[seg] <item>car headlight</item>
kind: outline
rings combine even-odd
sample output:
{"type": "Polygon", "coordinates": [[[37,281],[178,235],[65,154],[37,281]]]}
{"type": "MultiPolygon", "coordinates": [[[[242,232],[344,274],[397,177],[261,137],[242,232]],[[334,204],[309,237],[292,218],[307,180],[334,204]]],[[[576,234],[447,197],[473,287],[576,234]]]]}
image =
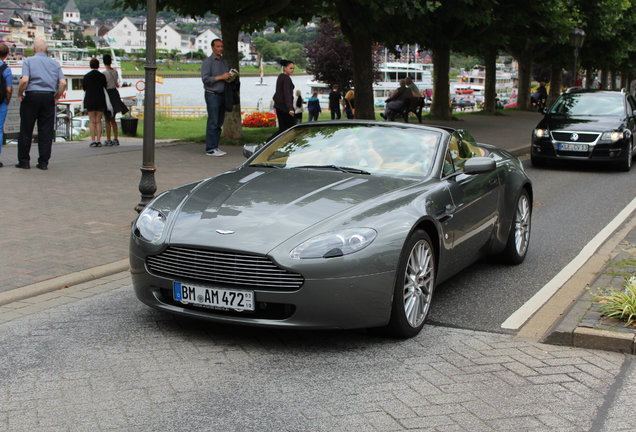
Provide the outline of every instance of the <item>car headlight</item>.
{"type": "Polygon", "coordinates": [[[146,207],[139,216],[135,224],[138,235],[152,243],[157,243],[161,237],[166,223],[166,218],[162,212],[152,208],[146,207]]]}
{"type": "Polygon", "coordinates": [[[537,138],[541,138],[546,137],[549,135],[549,131],[546,129],[535,129],[534,132],[535,137],[537,138]]]}
{"type": "Polygon", "coordinates": [[[601,139],[604,140],[610,140],[611,142],[615,142],[623,138],[623,133],[619,131],[613,131],[611,132],[604,132],[602,135],[601,139]]]}
{"type": "Polygon", "coordinates": [[[308,240],[295,247],[290,253],[290,257],[294,259],[328,258],[337,257],[354,253],[367,247],[375,238],[377,233],[374,229],[368,228],[351,228],[336,232],[323,233],[308,240]]]}

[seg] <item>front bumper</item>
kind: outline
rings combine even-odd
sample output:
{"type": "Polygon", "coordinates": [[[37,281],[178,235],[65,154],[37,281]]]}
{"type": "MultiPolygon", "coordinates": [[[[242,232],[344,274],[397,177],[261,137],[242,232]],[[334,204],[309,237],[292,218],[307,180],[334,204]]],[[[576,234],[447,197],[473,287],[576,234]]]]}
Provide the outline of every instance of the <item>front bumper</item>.
{"type": "Polygon", "coordinates": [[[366,328],[383,326],[389,323],[395,275],[393,271],[353,277],[310,279],[305,279],[303,286],[298,290],[290,292],[253,290],[257,309],[253,312],[243,312],[223,311],[182,304],[172,298],[173,284],[174,280],[150,274],[143,258],[130,254],[130,263],[133,285],[136,294],[140,301],[156,309],[179,315],[225,323],[268,327],[318,329],[337,329],[366,328]]]}
{"type": "Polygon", "coordinates": [[[620,162],[626,157],[626,153],[630,151],[628,140],[620,140],[614,143],[600,141],[592,145],[588,145],[588,151],[567,151],[559,150],[558,142],[550,138],[532,138],[531,154],[534,159],[555,160],[597,161],[602,162],[620,162]]]}

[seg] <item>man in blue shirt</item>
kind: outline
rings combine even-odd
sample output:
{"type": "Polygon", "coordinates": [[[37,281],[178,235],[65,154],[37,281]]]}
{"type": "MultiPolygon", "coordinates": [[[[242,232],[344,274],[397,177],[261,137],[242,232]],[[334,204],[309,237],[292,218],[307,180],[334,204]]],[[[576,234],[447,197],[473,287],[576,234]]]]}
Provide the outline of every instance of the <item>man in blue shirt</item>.
{"type": "Polygon", "coordinates": [[[201,75],[204,87],[208,116],[206,131],[206,154],[212,156],[222,156],[227,153],[218,148],[219,144],[222,126],[224,122],[225,112],[225,82],[232,79],[233,75],[229,70],[228,64],[222,57],[224,46],[222,40],[216,39],[212,41],[212,55],[203,61],[201,69],[201,75]]]}
{"type": "Polygon", "coordinates": [[[21,102],[20,107],[20,131],[18,141],[18,163],[14,166],[18,168],[29,169],[30,151],[34,126],[37,120],[38,126],[38,145],[39,155],[37,167],[42,170],[47,170],[50,157],[55,125],[56,103],[66,89],[66,82],[59,63],[47,56],[47,46],[45,40],[39,39],[34,42],[34,56],[24,59],[21,78],[18,87],[18,97],[21,102]]]}
{"type": "MultiPolygon", "coordinates": [[[[4,100],[0,104],[0,154],[3,141],[3,129],[7,114],[9,104],[12,94],[12,76],[11,69],[6,65],[5,67],[5,61],[9,53],[9,49],[7,45],[3,43],[0,43],[0,69],[5,82],[5,89],[6,91],[4,100]]],[[[0,162],[0,168],[4,165],[0,162]]]]}

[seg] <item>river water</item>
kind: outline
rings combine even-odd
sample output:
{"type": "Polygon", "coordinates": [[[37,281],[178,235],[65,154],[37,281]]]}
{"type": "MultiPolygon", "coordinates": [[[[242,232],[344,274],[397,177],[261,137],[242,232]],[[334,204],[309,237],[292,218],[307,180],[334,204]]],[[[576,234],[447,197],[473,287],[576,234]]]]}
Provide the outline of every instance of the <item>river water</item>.
{"type": "MultiPolygon", "coordinates": [[[[203,86],[202,82],[200,78],[164,78],[163,84],[156,83],[156,95],[165,94],[172,94],[172,107],[180,107],[205,106],[203,86]]],[[[275,92],[275,87],[277,76],[266,76],[262,78],[264,85],[260,85],[260,77],[241,77],[241,104],[242,108],[254,108],[259,106],[266,111],[269,107],[270,102],[275,92]]],[[[308,75],[300,75],[296,76],[292,75],[292,80],[295,86],[295,90],[301,90],[302,97],[305,98],[310,89],[309,83],[313,77],[308,75]]]]}

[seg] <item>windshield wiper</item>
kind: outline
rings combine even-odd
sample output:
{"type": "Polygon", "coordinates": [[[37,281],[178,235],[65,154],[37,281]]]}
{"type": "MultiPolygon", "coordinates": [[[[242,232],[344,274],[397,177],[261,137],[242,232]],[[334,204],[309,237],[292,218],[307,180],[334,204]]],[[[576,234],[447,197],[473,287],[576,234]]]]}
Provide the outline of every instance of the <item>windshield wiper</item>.
{"type": "Polygon", "coordinates": [[[332,165],[309,165],[295,166],[291,168],[298,169],[305,169],[309,168],[314,169],[326,169],[335,170],[347,173],[359,174],[370,175],[371,173],[367,171],[361,169],[350,167],[339,166],[331,164],[332,165]]]}
{"type": "Polygon", "coordinates": [[[262,167],[277,168],[279,169],[283,167],[282,165],[269,164],[265,163],[253,163],[255,164],[250,164],[249,167],[262,167]]]}

